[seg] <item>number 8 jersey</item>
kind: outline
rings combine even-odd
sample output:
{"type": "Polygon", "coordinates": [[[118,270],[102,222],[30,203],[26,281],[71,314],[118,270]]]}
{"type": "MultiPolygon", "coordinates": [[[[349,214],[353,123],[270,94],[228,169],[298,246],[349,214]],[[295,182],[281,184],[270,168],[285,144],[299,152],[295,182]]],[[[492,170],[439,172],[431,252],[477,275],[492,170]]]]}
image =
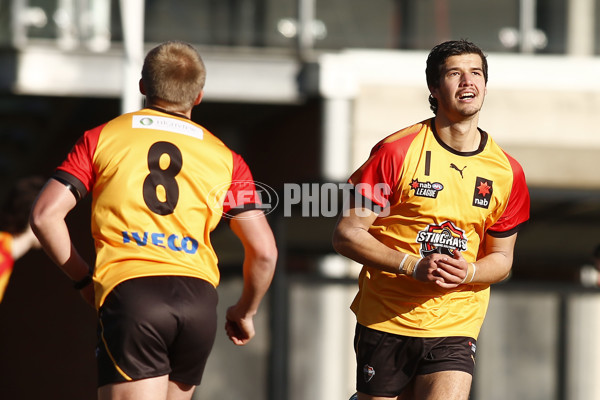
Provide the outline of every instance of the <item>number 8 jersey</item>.
{"type": "Polygon", "coordinates": [[[206,280],[216,287],[219,282],[218,260],[210,241],[210,233],[214,230],[224,213],[230,215],[260,206],[250,170],[242,158],[224,145],[221,141],[201,126],[184,117],[171,114],[159,110],[146,108],[140,111],[122,115],[105,124],[85,132],[56,171],[54,178],[74,188],[82,197],[92,191],[92,234],[97,255],[94,276],[97,308],[101,306],[108,293],[119,283],[129,279],[147,276],[188,276],[206,280]]]}

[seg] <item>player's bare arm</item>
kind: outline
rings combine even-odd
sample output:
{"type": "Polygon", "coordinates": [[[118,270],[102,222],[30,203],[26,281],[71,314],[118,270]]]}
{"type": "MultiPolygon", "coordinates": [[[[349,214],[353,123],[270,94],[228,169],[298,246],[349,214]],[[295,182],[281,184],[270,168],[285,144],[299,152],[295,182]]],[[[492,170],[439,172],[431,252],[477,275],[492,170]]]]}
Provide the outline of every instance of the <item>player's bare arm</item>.
{"type": "Polygon", "coordinates": [[[514,248],[516,241],[517,233],[510,236],[499,238],[487,234],[484,243],[484,252],[485,256],[478,260],[469,267],[469,263],[465,260],[459,252],[455,252],[455,258],[445,256],[436,261],[438,268],[438,273],[441,279],[435,282],[441,286],[447,288],[452,288],[465,283],[465,279],[469,279],[469,283],[486,283],[491,284],[499,282],[507,278],[512,267],[514,248]],[[472,276],[468,277],[471,267],[472,276]]]}
{"type": "MultiPolygon", "coordinates": [[[[391,273],[400,273],[400,266],[407,255],[406,253],[390,248],[371,235],[369,229],[377,217],[376,213],[369,209],[351,204],[341,215],[334,230],[332,242],[334,248],[338,253],[359,263],[391,273]]],[[[419,280],[428,281],[433,281],[440,279],[437,273],[437,266],[430,267],[423,263],[424,259],[417,263],[419,280]]]]}
{"type": "Polygon", "coordinates": [[[250,210],[239,214],[231,220],[230,226],[232,230],[241,241],[245,252],[243,271],[244,281],[243,293],[237,303],[228,309],[226,317],[226,332],[235,345],[244,345],[250,341],[255,334],[253,320],[262,299],[268,290],[274,274],[277,257],[277,250],[274,236],[263,212],[258,210],[250,210]]]}
{"type": "Polygon", "coordinates": [[[407,256],[414,263],[418,262],[419,258],[391,248],[381,242],[371,235],[369,229],[378,216],[375,212],[367,208],[362,207],[358,207],[352,204],[343,212],[338,221],[333,233],[332,244],[334,248],[338,253],[359,263],[391,273],[397,274],[406,272],[401,270],[401,266],[407,262],[407,256]]]}
{"type": "MultiPolygon", "coordinates": [[[[72,244],[68,228],[64,218],[76,205],[76,198],[68,188],[54,179],[50,179],[41,191],[32,208],[31,221],[31,227],[51,260],[57,264],[72,281],[80,281],[88,275],[90,270],[89,266],[83,259],[72,244]]],[[[86,301],[93,303],[91,289],[86,289],[82,294],[86,301]]]]}
{"type": "Polygon", "coordinates": [[[367,208],[359,207],[355,207],[351,205],[348,209],[345,209],[338,221],[335,229],[333,235],[332,243],[334,248],[338,253],[351,259],[359,263],[391,273],[398,273],[400,265],[405,254],[389,247],[379,241],[369,233],[369,229],[377,217],[377,214],[367,208]]]}

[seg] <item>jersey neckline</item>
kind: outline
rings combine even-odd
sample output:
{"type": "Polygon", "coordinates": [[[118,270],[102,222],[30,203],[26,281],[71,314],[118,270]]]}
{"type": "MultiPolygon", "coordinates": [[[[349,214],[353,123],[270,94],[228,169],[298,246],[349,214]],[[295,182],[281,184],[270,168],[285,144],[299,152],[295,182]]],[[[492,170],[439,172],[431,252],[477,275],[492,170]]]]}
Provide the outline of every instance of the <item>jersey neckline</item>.
{"type": "Polygon", "coordinates": [[[484,131],[478,127],[478,130],[481,136],[480,144],[476,150],[467,152],[462,152],[454,149],[445,143],[440,137],[437,132],[435,125],[435,117],[430,119],[430,123],[431,129],[436,140],[443,148],[452,153],[461,156],[467,157],[476,155],[482,152],[487,144],[488,138],[488,134],[484,131]]]}

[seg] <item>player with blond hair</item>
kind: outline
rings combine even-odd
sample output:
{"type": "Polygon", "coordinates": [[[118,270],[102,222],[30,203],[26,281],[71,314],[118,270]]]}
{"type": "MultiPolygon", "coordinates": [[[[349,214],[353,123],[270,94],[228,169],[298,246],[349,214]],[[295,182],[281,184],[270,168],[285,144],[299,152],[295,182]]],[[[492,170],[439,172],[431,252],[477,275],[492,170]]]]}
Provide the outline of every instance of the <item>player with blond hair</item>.
{"type": "Polygon", "coordinates": [[[242,158],[206,129],[191,120],[192,107],[201,103],[206,72],[200,55],[191,45],[181,42],[165,42],[152,49],[145,58],[139,87],[146,98],[146,108],[123,115],[84,133],[44,188],[33,209],[31,224],[49,256],[73,281],[74,286],[98,311],[99,328],[97,350],[99,399],[187,400],[192,397],[195,386],[199,384],[215,338],[217,293],[219,278],[218,258],[210,242],[210,235],[224,215],[231,216],[230,227],[242,242],[245,252],[243,268],[244,286],[239,301],[227,310],[226,332],[235,345],[244,345],[255,335],[253,319],[273,277],[277,253],[274,237],[263,212],[250,170],[242,158]],[[88,192],[92,194],[92,230],[96,251],[95,265],[91,269],[71,243],[65,217],[88,192]],[[224,202],[222,196],[214,197],[213,188],[226,187],[238,203],[224,202]]]}

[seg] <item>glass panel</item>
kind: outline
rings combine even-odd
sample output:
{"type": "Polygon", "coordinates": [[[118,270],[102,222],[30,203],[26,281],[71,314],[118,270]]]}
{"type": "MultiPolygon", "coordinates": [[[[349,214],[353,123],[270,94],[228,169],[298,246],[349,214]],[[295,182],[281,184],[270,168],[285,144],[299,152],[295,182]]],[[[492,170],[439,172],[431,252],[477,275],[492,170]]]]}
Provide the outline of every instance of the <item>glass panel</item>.
{"type": "Polygon", "coordinates": [[[296,45],[296,38],[292,37],[287,37],[283,34],[282,25],[285,21],[296,21],[298,16],[297,5],[298,0],[264,0],[266,4],[265,9],[264,25],[262,31],[265,46],[294,48],[296,45]]]}
{"type": "Polygon", "coordinates": [[[31,38],[55,38],[57,31],[57,16],[55,13],[57,0],[29,0],[28,5],[29,10],[26,19],[30,21],[27,31],[28,36],[31,38]]]}
{"type": "Polygon", "coordinates": [[[358,48],[389,48],[394,46],[395,40],[394,30],[398,25],[396,7],[396,1],[384,0],[372,0],[368,1],[356,0],[317,0],[316,19],[324,24],[326,35],[323,39],[315,39],[315,47],[325,49],[338,49],[347,47],[358,48]]]}
{"type": "MultiPolygon", "coordinates": [[[[429,49],[443,40],[464,38],[472,41],[479,45],[487,52],[517,52],[520,48],[520,12],[521,0],[373,0],[368,2],[360,0],[317,0],[316,19],[324,24],[326,31],[326,37],[315,41],[315,46],[320,49],[360,48],[365,47],[374,48],[429,49]]],[[[566,0],[537,0],[537,9],[534,17],[537,21],[537,28],[545,34],[547,42],[538,52],[553,53],[561,53],[565,51],[565,18],[566,0]]]]}
{"type": "Polygon", "coordinates": [[[295,43],[287,39],[277,31],[277,22],[284,18],[295,18],[295,0],[208,0],[204,1],[190,0],[179,0],[176,7],[170,0],[147,0],[146,5],[145,37],[147,42],[159,42],[167,40],[182,40],[197,44],[224,46],[255,46],[259,47],[268,46],[289,46],[295,43]]]}
{"type": "Polygon", "coordinates": [[[316,18],[325,24],[327,31],[326,38],[315,43],[318,48],[331,49],[350,47],[398,48],[413,49],[429,49],[441,41],[448,39],[466,38],[476,42],[488,51],[506,51],[499,38],[499,33],[502,28],[511,27],[518,29],[519,19],[519,0],[497,1],[493,0],[375,0],[367,2],[360,0],[319,0],[317,4],[317,13],[316,18]]]}
{"type": "Polygon", "coordinates": [[[503,29],[508,28],[514,28],[519,29],[519,0],[505,0],[501,1],[493,0],[450,0],[446,1],[435,1],[438,3],[448,3],[447,7],[450,18],[449,29],[449,36],[453,39],[460,39],[462,38],[470,40],[477,44],[487,52],[494,52],[511,51],[500,41],[500,34],[503,29]]]}
{"type": "MultiPolygon", "coordinates": [[[[446,39],[466,38],[478,44],[487,52],[519,52],[519,16],[521,0],[315,0],[315,48],[322,50],[334,50],[348,48],[428,49],[446,39]]],[[[174,39],[188,41],[195,44],[217,46],[294,48],[296,44],[298,5],[302,0],[200,0],[145,0],[145,41],[151,43],[174,39]]],[[[28,6],[35,10],[26,16],[31,20],[24,32],[28,39],[59,39],[72,38],[75,42],[84,39],[87,21],[86,7],[91,3],[73,0],[29,0],[28,6]],[[69,10],[59,6],[73,7],[71,18],[64,13],[69,10]]],[[[542,53],[560,54],[566,52],[566,17],[569,0],[537,0],[536,18],[537,28],[545,34],[546,46],[535,51],[542,53]]],[[[5,43],[11,41],[11,9],[16,2],[0,1],[0,42],[5,43]]],[[[110,41],[118,42],[122,41],[122,28],[120,18],[120,0],[110,0],[110,41]]],[[[594,29],[595,39],[594,54],[600,54],[600,24],[596,23],[594,29]]],[[[596,21],[600,21],[600,2],[596,1],[595,13],[596,21]]]]}
{"type": "Polygon", "coordinates": [[[538,51],[541,53],[564,54],[566,51],[566,38],[567,0],[538,0],[537,5],[537,25],[540,30],[545,33],[547,40],[547,47],[538,51]]]}
{"type": "MultiPolygon", "coordinates": [[[[180,40],[194,42],[207,42],[218,41],[220,31],[230,28],[221,21],[221,15],[212,15],[211,11],[216,14],[217,10],[213,11],[212,8],[218,8],[213,1],[200,2],[191,0],[178,0],[175,7],[171,1],[157,0],[147,0],[145,6],[145,42],[161,42],[167,40],[180,40]]],[[[223,4],[228,3],[223,0],[223,4]]]]}
{"type": "Polygon", "coordinates": [[[8,2],[4,1],[0,1],[0,44],[4,46],[10,43],[11,34],[10,30],[11,24],[10,8],[8,2]]]}

